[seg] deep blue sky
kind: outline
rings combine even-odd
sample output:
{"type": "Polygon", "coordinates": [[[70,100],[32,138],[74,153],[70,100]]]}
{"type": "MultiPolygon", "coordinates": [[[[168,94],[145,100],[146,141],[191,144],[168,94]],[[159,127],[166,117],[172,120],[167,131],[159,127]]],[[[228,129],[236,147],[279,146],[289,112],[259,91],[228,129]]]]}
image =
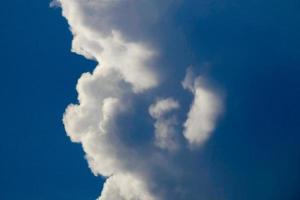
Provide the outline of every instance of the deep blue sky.
{"type": "MultiPolygon", "coordinates": [[[[188,41],[195,53],[195,62],[208,60],[214,64],[210,74],[226,92],[226,111],[212,140],[210,140],[203,154],[207,164],[214,171],[217,191],[223,190],[226,197],[232,200],[283,200],[300,200],[300,108],[299,104],[300,100],[300,3],[290,0],[286,2],[269,0],[262,2],[256,0],[246,3],[238,3],[223,12],[208,17],[190,16],[185,14],[197,4],[184,8],[178,15],[178,23],[184,24],[188,41]]],[[[73,144],[66,135],[61,120],[63,112],[68,104],[76,101],[75,84],[81,73],[92,69],[95,64],[79,56],[70,53],[71,35],[65,20],[61,16],[59,9],[49,9],[49,0],[38,0],[26,1],[13,0],[2,2],[0,15],[1,69],[1,126],[0,157],[0,199],[7,200],[23,199],[40,200],[64,200],[95,199],[99,194],[102,179],[93,176],[87,166],[80,145],[73,144]]]]}
{"type": "Polygon", "coordinates": [[[61,121],[63,112],[68,104],[76,101],[76,93],[75,88],[76,82],[82,72],[92,69],[95,64],[79,56],[70,53],[71,36],[68,27],[59,10],[49,8],[49,1],[34,0],[29,2],[16,0],[14,1],[3,1],[1,8],[1,72],[1,83],[2,87],[1,96],[1,136],[0,153],[1,157],[0,174],[0,199],[6,200],[23,198],[41,200],[56,199],[60,200],[69,199],[94,199],[99,195],[101,180],[94,178],[87,166],[80,145],[72,144],[66,135],[61,121]]]}

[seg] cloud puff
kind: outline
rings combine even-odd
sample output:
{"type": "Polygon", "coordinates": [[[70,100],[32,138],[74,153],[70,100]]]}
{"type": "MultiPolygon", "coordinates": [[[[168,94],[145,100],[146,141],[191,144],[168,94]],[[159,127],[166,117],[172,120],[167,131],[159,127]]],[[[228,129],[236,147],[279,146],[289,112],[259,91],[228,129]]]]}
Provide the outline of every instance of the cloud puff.
{"type": "Polygon", "coordinates": [[[158,100],[156,103],[151,105],[149,109],[149,113],[156,121],[154,125],[155,127],[155,137],[157,146],[163,149],[167,149],[171,151],[176,150],[178,147],[176,134],[178,134],[176,130],[177,120],[175,116],[165,116],[171,111],[179,108],[179,103],[171,98],[167,98],[167,99],[158,100]]]}
{"type": "Polygon", "coordinates": [[[72,44],[72,51],[91,59],[98,61],[101,65],[113,68],[119,72],[122,77],[126,82],[131,83],[135,91],[141,91],[157,85],[157,77],[151,66],[147,62],[154,56],[152,50],[146,47],[142,43],[126,41],[125,40],[119,30],[113,27],[109,28],[103,28],[109,26],[104,22],[110,15],[101,17],[98,15],[103,15],[103,13],[115,6],[120,1],[97,1],[61,0],[60,3],[63,9],[63,14],[67,19],[74,37],[72,44]],[[143,77],[139,75],[143,73],[143,77]],[[105,33],[109,31],[109,34],[105,33]]]}
{"type": "Polygon", "coordinates": [[[185,129],[184,131],[184,135],[191,145],[200,145],[204,143],[209,137],[215,127],[216,121],[222,110],[222,103],[221,99],[216,92],[211,89],[207,88],[204,79],[200,76],[196,77],[190,69],[189,69],[184,80],[182,84],[184,88],[190,90],[194,95],[194,99],[189,111],[187,119],[184,124],[185,129]]]}
{"type": "MultiPolygon", "coordinates": [[[[105,176],[106,180],[99,200],[128,200],[199,199],[199,181],[202,177],[200,162],[186,146],[186,142],[199,145],[206,141],[213,130],[220,109],[221,101],[216,93],[202,83],[200,78],[188,72],[183,83],[184,88],[189,89],[195,97],[185,121],[176,117],[182,112],[179,99],[171,98],[157,98],[166,95],[168,84],[164,85],[162,78],[167,76],[162,69],[172,69],[177,76],[184,77],[180,70],[178,75],[174,66],[164,65],[159,58],[168,51],[162,43],[165,33],[173,29],[166,28],[162,31],[154,28],[161,27],[163,21],[173,15],[181,1],[150,1],[92,0],[88,1],[80,0],[59,0],[54,4],[61,6],[63,15],[67,20],[73,34],[72,51],[99,62],[93,73],[84,73],[77,83],[78,103],[69,105],[62,119],[67,133],[73,142],[81,143],[89,165],[95,175],[105,176]]],[[[176,80],[174,84],[180,85],[180,80],[176,80]]],[[[177,36],[181,33],[173,33],[177,36]]]]}
{"type": "Polygon", "coordinates": [[[130,174],[117,174],[107,179],[103,190],[98,200],[111,200],[126,199],[131,200],[135,199],[150,200],[155,200],[155,198],[149,193],[145,187],[144,182],[130,174]]]}
{"type": "Polygon", "coordinates": [[[129,107],[130,101],[128,96],[132,95],[134,92],[131,86],[122,79],[120,74],[112,68],[98,67],[92,74],[84,73],[78,83],[77,88],[79,95],[79,105],[69,105],[66,111],[63,119],[67,133],[73,141],[81,143],[86,154],[86,157],[90,167],[94,174],[109,177],[106,182],[100,200],[113,199],[154,199],[147,190],[147,186],[145,180],[139,178],[138,174],[141,173],[139,169],[133,170],[134,165],[139,164],[142,160],[139,155],[123,142],[120,137],[121,131],[117,123],[121,114],[127,112],[129,107]]]}

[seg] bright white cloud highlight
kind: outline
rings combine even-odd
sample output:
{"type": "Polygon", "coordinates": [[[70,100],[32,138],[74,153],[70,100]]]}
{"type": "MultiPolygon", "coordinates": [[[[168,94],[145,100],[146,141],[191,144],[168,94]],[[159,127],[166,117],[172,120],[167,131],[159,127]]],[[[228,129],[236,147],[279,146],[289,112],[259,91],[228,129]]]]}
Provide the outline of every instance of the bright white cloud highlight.
{"type": "Polygon", "coordinates": [[[184,80],[182,84],[184,88],[190,90],[194,95],[194,99],[189,111],[187,119],[184,125],[185,129],[184,131],[184,135],[191,145],[200,145],[204,143],[208,139],[215,127],[216,121],[218,117],[221,112],[222,107],[221,103],[222,103],[220,98],[213,90],[206,87],[206,84],[201,76],[196,77],[190,69],[189,69],[184,80]]]}
{"type": "Polygon", "coordinates": [[[97,200],[113,200],[124,199],[133,200],[137,199],[146,200],[155,200],[155,199],[147,190],[144,184],[144,182],[130,174],[117,174],[107,179],[103,190],[101,194],[101,197],[97,200]]]}
{"type": "Polygon", "coordinates": [[[125,81],[132,84],[134,91],[138,92],[152,87],[157,85],[158,78],[147,62],[154,56],[154,52],[140,43],[136,42],[130,42],[125,40],[119,30],[117,30],[112,27],[107,29],[107,24],[102,22],[109,17],[104,15],[102,19],[98,16],[112,7],[117,5],[117,1],[105,1],[101,0],[99,1],[91,0],[93,1],[70,0],[59,0],[63,10],[63,14],[67,19],[73,34],[72,51],[84,56],[89,59],[93,59],[99,62],[102,66],[106,66],[117,70],[125,81]]]}

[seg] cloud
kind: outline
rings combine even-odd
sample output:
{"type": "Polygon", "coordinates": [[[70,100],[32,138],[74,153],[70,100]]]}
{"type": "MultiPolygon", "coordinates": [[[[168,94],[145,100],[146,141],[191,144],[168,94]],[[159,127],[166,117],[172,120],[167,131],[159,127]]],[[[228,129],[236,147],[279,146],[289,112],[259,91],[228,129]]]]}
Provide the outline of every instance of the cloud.
{"type": "Polygon", "coordinates": [[[103,190],[98,200],[109,200],[128,199],[132,200],[130,199],[154,200],[155,198],[149,193],[145,187],[144,182],[130,174],[118,174],[108,178],[106,182],[103,190]]]}
{"type": "MultiPolygon", "coordinates": [[[[171,20],[182,1],[150,1],[92,0],[88,1],[78,0],[57,0],[54,5],[60,5],[64,16],[67,20],[73,34],[72,51],[89,59],[95,60],[98,64],[92,73],[83,73],[77,84],[78,104],[69,105],[64,115],[63,120],[67,134],[73,141],[81,144],[85,153],[88,164],[94,174],[104,176],[106,180],[99,200],[128,200],[199,199],[199,180],[203,179],[203,175],[199,160],[188,147],[186,143],[201,145],[206,141],[215,127],[216,120],[219,113],[221,102],[217,94],[203,84],[200,78],[188,72],[182,86],[194,94],[194,100],[188,113],[186,122],[181,117],[184,111],[179,105],[186,94],[180,98],[177,94],[186,92],[180,86],[180,80],[184,77],[181,69],[187,67],[175,59],[161,59],[168,51],[174,53],[170,46],[174,45],[179,49],[184,46],[181,39],[171,44],[165,35],[182,38],[180,32],[173,32],[173,25],[166,25],[165,20],[171,20]],[[181,78],[172,82],[173,75],[181,78]],[[169,80],[171,85],[167,84],[169,80]]],[[[187,60],[186,54],[182,53],[183,60],[187,60]]],[[[209,190],[202,190],[203,195],[209,190]]]]}
{"type": "Polygon", "coordinates": [[[167,98],[167,99],[158,100],[156,103],[151,105],[149,109],[149,113],[156,121],[154,125],[155,129],[155,134],[156,144],[158,147],[172,151],[176,150],[178,148],[177,139],[177,135],[175,134],[178,134],[176,130],[177,121],[175,116],[174,115],[170,116],[165,116],[171,111],[179,108],[179,103],[171,98],[167,98]]]}
{"type": "Polygon", "coordinates": [[[184,88],[189,90],[194,94],[194,99],[189,111],[187,119],[184,124],[185,129],[184,131],[184,135],[191,145],[200,145],[204,143],[209,137],[215,127],[216,121],[222,110],[222,104],[221,97],[217,96],[219,95],[211,89],[207,88],[204,80],[201,76],[195,77],[194,73],[189,69],[184,80],[182,84],[184,88]]]}
{"type": "Polygon", "coordinates": [[[115,69],[104,67],[97,67],[95,71],[91,74],[87,73],[83,74],[77,85],[77,89],[79,94],[79,105],[69,105],[66,111],[63,119],[67,133],[71,137],[72,141],[81,143],[86,154],[86,158],[93,173],[97,175],[108,177],[100,198],[101,200],[114,199],[154,199],[147,190],[146,182],[138,176],[140,169],[132,170],[133,166],[139,163],[141,159],[137,152],[133,152],[127,145],[122,142],[120,138],[121,130],[117,123],[122,113],[127,113],[129,106],[128,97],[134,93],[132,87],[124,81],[115,69]]]}
{"type": "Polygon", "coordinates": [[[61,0],[60,3],[63,9],[63,14],[67,19],[74,37],[72,44],[72,51],[84,56],[89,59],[93,59],[101,63],[101,65],[110,67],[118,71],[124,80],[132,85],[133,89],[138,92],[152,87],[158,84],[156,75],[151,66],[147,63],[154,55],[153,51],[141,43],[126,41],[118,29],[110,28],[102,28],[105,27],[109,27],[105,21],[110,15],[101,17],[106,11],[117,5],[117,1],[88,1],[70,0],[72,1],[61,0]],[[139,75],[143,73],[143,77],[139,75]],[[109,34],[105,33],[109,31],[109,34]]]}

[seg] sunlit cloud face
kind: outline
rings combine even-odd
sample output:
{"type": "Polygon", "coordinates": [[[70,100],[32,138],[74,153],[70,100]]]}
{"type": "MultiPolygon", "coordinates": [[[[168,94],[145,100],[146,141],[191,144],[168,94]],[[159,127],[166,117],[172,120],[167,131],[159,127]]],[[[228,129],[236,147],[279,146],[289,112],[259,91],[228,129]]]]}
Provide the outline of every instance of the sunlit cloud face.
{"type": "Polygon", "coordinates": [[[164,45],[160,46],[157,37],[165,37],[165,33],[171,33],[172,26],[162,27],[162,33],[152,30],[175,13],[182,1],[149,1],[93,0],[89,1],[77,0],[59,0],[54,5],[60,5],[64,16],[68,21],[73,34],[72,51],[89,59],[96,60],[98,64],[92,73],[84,73],[78,81],[77,88],[79,104],[69,105],[64,115],[63,120],[67,133],[73,142],[81,143],[89,165],[93,173],[107,178],[100,196],[98,200],[129,200],[136,199],[140,200],[173,199],[199,199],[197,185],[201,178],[197,161],[194,157],[189,155],[193,150],[188,146],[200,147],[208,140],[216,127],[216,123],[222,107],[222,100],[216,92],[201,82],[202,78],[188,70],[186,74],[181,74],[183,66],[165,66],[158,58],[168,51],[172,54],[173,49],[165,49],[164,45]],[[166,88],[163,82],[168,82],[168,77],[172,79],[172,74],[161,74],[167,71],[171,71],[182,79],[176,81],[177,86],[183,85],[180,90],[185,91],[187,96],[191,92],[194,97],[184,121],[178,117],[181,110],[181,101],[170,96],[155,92],[162,88],[167,91],[172,88],[166,88]],[[130,142],[126,141],[125,137],[130,138],[130,142]]]}
{"type": "Polygon", "coordinates": [[[185,121],[184,126],[185,129],[183,134],[192,146],[199,145],[203,144],[210,136],[210,135],[215,128],[216,121],[222,110],[222,104],[221,97],[216,93],[210,89],[205,86],[206,84],[202,77],[196,77],[190,69],[188,69],[186,76],[182,83],[183,87],[188,90],[192,92],[194,96],[194,99],[189,111],[187,120],[185,121]]]}

